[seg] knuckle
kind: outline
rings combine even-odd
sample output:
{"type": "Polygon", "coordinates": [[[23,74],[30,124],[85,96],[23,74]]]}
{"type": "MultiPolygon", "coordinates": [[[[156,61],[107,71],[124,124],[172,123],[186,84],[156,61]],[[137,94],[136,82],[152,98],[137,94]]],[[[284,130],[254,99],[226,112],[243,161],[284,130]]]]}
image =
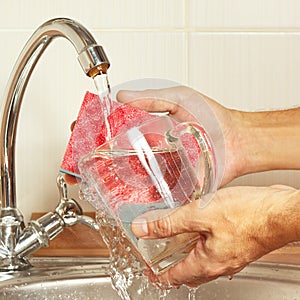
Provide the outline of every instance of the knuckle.
{"type": "Polygon", "coordinates": [[[160,219],[156,221],[154,232],[158,237],[164,237],[173,235],[173,234],[170,217],[168,216],[165,217],[160,219]]]}

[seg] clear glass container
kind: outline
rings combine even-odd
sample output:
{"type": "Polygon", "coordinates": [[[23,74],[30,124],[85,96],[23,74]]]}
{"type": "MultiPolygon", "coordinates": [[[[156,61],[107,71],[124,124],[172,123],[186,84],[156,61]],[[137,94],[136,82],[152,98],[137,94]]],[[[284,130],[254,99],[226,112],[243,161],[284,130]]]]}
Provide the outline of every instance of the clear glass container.
{"type": "Polygon", "coordinates": [[[117,225],[140,258],[157,274],[166,270],[187,256],[199,238],[199,233],[185,233],[169,238],[150,240],[138,238],[132,234],[131,227],[132,221],[141,214],[148,213],[147,218],[149,222],[157,220],[167,213],[172,213],[172,209],[176,208],[202,196],[212,193],[217,189],[219,176],[214,146],[203,126],[193,122],[178,123],[167,116],[158,116],[139,125],[124,129],[118,135],[83,157],[79,163],[80,174],[83,180],[82,187],[83,192],[88,196],[88,201],[98,210],[103,210],[115,221],[117,225]]]}

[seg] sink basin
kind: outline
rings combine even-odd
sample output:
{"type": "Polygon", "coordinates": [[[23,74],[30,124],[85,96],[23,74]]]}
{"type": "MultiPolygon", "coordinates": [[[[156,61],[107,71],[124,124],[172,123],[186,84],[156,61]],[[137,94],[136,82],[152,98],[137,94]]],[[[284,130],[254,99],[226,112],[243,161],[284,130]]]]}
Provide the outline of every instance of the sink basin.
{"type": "MultiPolygon", "coordinates": [[[[107,271],[108,259],[74,258],[67,259],[55,258],[35,258],[31,260],[33,267],[29,270],[17,272],[4,272],[0,273],[0,299],[26,299],[35,300],[48,299],[46,300],[68,299],[109,300],[120,299],[111,286],[110,279],[107,275],[107,271]]],[[[296,300],[300,299],[300,266],[269,263],[259,263],[257,262],[250,265],[232,279],[222,278],[199,287],[196,293],[196,299],[203,299],[207,300],[216,299],[245,300],[249,299],[296,300]]],[[[171,291],[165,299],[179,300],[188,299],[188,289],[182,286],[180,289],[171,291]]],[[[156,298],[150,297],[151,300],[156,298]]]]}

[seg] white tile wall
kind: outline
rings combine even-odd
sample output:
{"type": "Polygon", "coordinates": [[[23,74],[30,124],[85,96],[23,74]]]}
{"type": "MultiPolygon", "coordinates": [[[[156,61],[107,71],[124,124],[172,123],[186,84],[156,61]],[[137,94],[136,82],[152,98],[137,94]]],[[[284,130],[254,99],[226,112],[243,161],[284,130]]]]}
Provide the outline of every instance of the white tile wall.
{"type": "Polygon", "coordinates": [[[129,80],[148,77],[167,78],[175,81],[187,83],[187,67],[184,62],[187,60],[187,53],[185,45],[186,34],[181,32],[169,31],[160,32],[154,31],[129,31],[124,32],[96,32],[95,36],[99,42],[105,46],[105,50],[111,61],[111,67],[109,71],[110,75],[110,79],[113,84],[117,84],[129,80]]]}
{"type": "Polygon", "coordinates": [[[49,19],[56,17],[69,17],[84,23],[88,28],[101,30],[106,29],[110,30],[115,29],[119,30],[130,29],[152,28],[160,30],[167,28],[175,29],[184,27],[185,0],[128,0],[124,1],[120,0],[89,0],[88,2],[76,0],[46,0],[42,1],[36,0],[28,0],[24,1],[20,0],[13,1],[3,0],[1,4],[0,19],[1,28],[22,30],[25,29],[35,29],[37,25],[49,19]]]}
{"type": "Polygon", "coordinates": [[[255,30],[259,31],[268,29],[269,30],[279,31],[288,29],[292,30],[300,26],[299,12],[300,8],[300,2],[297,0],[251,0],[253,1],[245,0],[188,0],[186,2],[189,15],[187,22],[191,28],[201,29],[217,31],[222,31],[230,29],[234,31],[239,30],[255,30]]]}
{"type": "MultiPolygon", "coordinates": [[[[2,0],[0,7],[0,38],[1,42],[0,59],[0,95],[3,95],[5,86],[15,60],[26,41],[35,29],[46,20],[60,16],[73,18],[89,28],[99,43],[103,45],[111,61],[110,78],[112,85],[136,78],[155,77],[174,80],[183,84],[188,84],[214,98],[224,105],[239,109],[250,110],[296,106],[300,103],[299,81],[300,77],[300,2],[296,0],[151,0],[94,0],[88,1],[72,0],[18,0],[14,1],[2,0]]],[[[26,93],[22,109],[18,131],[17,164],[17,180],[19,205],[27,220],[32,211],[49,211],[55,208],[58,198],[55,179],[69,134],[69,125],[75,118],[85,91],[94,89],[91,80],[84,76],[76,59],[75,51],[66,41],[57,40],[48,49],[35,70],[26,93]]],[[[300,187],[300,172],[269,172],[246,176],[233,182],[233,184],[261,184],[283,183],[300,187]]],[[[85,203],[85,209],[92,209],[85,203]]],[[[76,197],[76,189],[71,192],[76,197]]]]}
{"type": "Polygon", "coordinates": [[[299,105],[299,97],[300,57],[299,53],[300,45],[300,33],[287,33],[283,34],[275,33],[245,33],[241,32],[233,33],[200,33],[198,32],[189,34],[189,74],[189,84],[195,88],[202,91],[211,97],[220,101],[226,106],[244,110],[256,110],[286,108],[297,105],[299,105]]]}

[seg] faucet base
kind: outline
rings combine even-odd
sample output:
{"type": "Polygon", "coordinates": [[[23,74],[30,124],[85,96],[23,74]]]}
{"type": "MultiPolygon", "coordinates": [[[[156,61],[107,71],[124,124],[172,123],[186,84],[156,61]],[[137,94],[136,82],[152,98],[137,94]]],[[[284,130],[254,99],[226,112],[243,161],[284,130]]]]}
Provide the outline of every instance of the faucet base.
{"type": "Polygon", "coordinates": [[[21,234],[24,227],[23,216],[17,208],[12,208],[2,208],[0,212],[0,237],[1,241],[0,246],[0,271],[25,270],[31,266],[27,259],[16,256],[14,251],[16,244],[16,242],[19,238],[21,234]]]}
{"type": "Polygon", "coordinates": [[[0,264],[0,271],[20,271],[28,269],[32,266],[26,258],[10,257],[12,258],[7,258],[1,259],[0,264]]]}

